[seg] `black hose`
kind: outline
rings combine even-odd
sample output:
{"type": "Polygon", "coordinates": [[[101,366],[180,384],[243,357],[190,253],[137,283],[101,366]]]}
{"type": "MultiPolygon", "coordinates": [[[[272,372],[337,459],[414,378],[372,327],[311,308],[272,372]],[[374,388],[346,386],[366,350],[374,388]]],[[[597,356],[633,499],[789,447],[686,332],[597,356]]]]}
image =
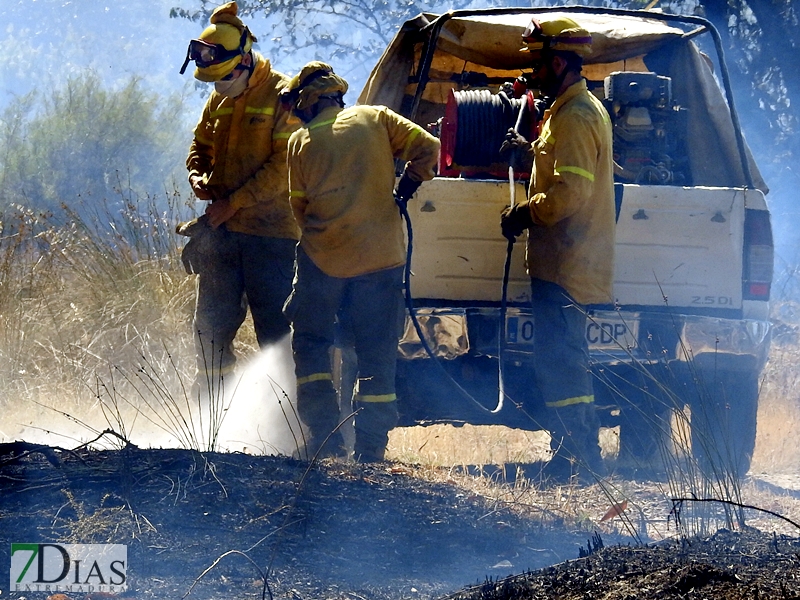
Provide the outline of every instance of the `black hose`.
{"type": "MultiPolygon", "coordinates": [[[[454,92],[457,110],[456,146],[454,150],[454,162],[461,165],[486,166],[503,162],[499,149],[509,128],[518,129],[527,103],[525,99],[510,98],[503,92],[496,95],[485,89],[454,92]]],[[[478,406],[483,411],[495,414],[502,410],[504,400],[503,353],[505,334],[505,317],[507,310],[507,289],[514,241],[509,241],[504,270],[498,338],[499,342],[499,399],[494,409],[489,409],[477,400],[454,379],[430,348],[414,310],[410,286],[411,266],[413,247],[413,230],[406,202],[395,198],[402,216],[406,223],[408,242],[404,279],[405,299],[410,318],[424,350],[447,380],[451,381],[461,395],[478,406]]]]}
{"type": "Polygon", "coordinates": [[[499,151],[508,129],[514,127],[517,115],[526,103],[523,99],[509,98],[504,94],[492,94],[488,89],[454,92],[457,119],[456,140],[453,155],[454,162],[460,166],[485,167],[505,162],[499,151]]]}
{"type": "Polygon", "coordinates": [[[413,247],[413,230],[409,213],[407,209],[406,202],[395,198],[401,214],[406,224],[408,238],[404,279],[405,300],[408,312],[416,332],[425,351],[446,379],[450,381],[463,397],[477,405],[483,411],[493,414],[497,413],[502,407],[501,403],[493,410],[486,407],[461,386],[444,367],[437,356],[433,352],[426,339],[416,315],[413,305],[413,300],[410,287],[411,266],[413,247]]]}
{"type": "MultiPolygon", "coordinates": [[[[507,304],[508,288],[513,249],[515,242],[514,238],[508,238],[502,284],[500,314],[498,328],[498,405],[496,411],[502,409],[505,396],[505,372],[504,368],[505,358],[505,326],[507,311],[507,304]]],[[[509,182],[510,204],[513,208],[515,198],[514,157],[514,151],[512,150],[509,169],[509,182]]],[[[528,102],[522,102],[515,120],[514,131],[519,132],[525,113],[528,109],[528,102]]],[[[498,96],[505,99],[511,107],[511,101],[502,91],[498,96]]]]}

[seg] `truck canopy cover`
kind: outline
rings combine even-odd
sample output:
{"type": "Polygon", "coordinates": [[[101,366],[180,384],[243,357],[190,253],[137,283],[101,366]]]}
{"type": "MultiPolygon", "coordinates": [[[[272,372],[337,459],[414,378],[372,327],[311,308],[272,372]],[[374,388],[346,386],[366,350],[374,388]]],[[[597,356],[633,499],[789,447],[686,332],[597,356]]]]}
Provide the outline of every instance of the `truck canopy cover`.
{"type": "MultiPolygon", "coordinates": [[[[494,68],[525,68],[528,64],[527,51],[522,51],[521,33],[530,22],[532,14],[509,14],[478,17],[455,17],[445,24],[440,43],[441,49],[463,59],[494,68]]],[[[683,31],[660,22],[635,18],[603,15],[547,13],[554,16],[569,16],[576,20],[592,34],[593,53],[585,62],[596,63],[612,62],[643,55],[668,41],[682,37],[683,31]]]]}
{"type": "MultiPolygon", "coordinates": [[[[661,21],[640,16],[551,11],[548,15],[567,15],[589,31],[593,38],[593,53],[585,60],[584,77],[601,87],[604,77],[614,71],[653,71],[672,79],[672,95],[677,104],[688,108],[687,136],[691,139],[688,148],[694,185],[729,187],[750,187],[742,168],[733,125],[727,103],[714,74],[713,63],[692,40],[695,27],[684,30],[661,21]]],[[[522,50],[521,34],[532,18],[542,11],[455,15],[443,24],[428,73],[417,73],[437,15],[421,14],[403,25],[373,70],[358,100],[359,104],[383,104],[426,126],[442,116],[449,91],[453,89],[475,89],[481,85],[463,83],[466,74],[481,74],[493,80],[505,76],[510,82],[529,66],[528,53],[522,50]],[[421,78],[425,87],[418,106],[411,110],[412,99],[417,91],[417,78],[421,78]]],[[[765,193],[767,188],[749,151],[745,148],[753,186],[765,193]]]]}

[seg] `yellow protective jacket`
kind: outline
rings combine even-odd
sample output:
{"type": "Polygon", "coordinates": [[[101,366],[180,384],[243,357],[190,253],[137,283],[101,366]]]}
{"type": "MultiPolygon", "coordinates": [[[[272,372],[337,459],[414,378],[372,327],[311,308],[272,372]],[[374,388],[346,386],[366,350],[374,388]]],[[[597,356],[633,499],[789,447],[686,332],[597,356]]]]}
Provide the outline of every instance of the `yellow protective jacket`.
{"type": "Polygon", "coordinates": [[[291,136],[288,151],[290,198],[294,215],[302,231],[300,243],[306,253],[320,270],[331,277],[348,278],[402,265],[405,261],[405,247],[401,216],[392,196],[395,183],[395,157],[406,162],[406,171],[416,182],[433,178],[440,145],[438,140],[416,124],[385,107],[364,105],[347,108],[332,107],[324,109],[309,123],[291,136]]]}
{"type": "Polygon", "coordinates": [[[299,239],[299,233],[288,202],[288,176],[286,168],[286,147],[291,134],[301,123],[282,108],[278,94],[289,81],[288,77],[272,69],[268,60],[254,52],[255,66],[244,92],[236,98],[227,98],[214,91],[206,103],[199,122],[194,131],[194,137],[186,162],[190,177],[195,174],[203,176],[216,199],[228,198],[238,210],[225,224],[229,231],[280,238],[299,239]]]}
{"type": "Polygon", "coordinates": [[[529,207],[535,225],[529,229],[526,259],[528,273],[532,277],[555,283],[564,288],[581,304],[613,302],[613,284],[615,229],[615,208],[613,180],[612,129],[609,116],[599,100],[587,90],[585,79],[568,88],[545,114],[539,138],[534,142],[535,162],[531,178],[529,207]]]}

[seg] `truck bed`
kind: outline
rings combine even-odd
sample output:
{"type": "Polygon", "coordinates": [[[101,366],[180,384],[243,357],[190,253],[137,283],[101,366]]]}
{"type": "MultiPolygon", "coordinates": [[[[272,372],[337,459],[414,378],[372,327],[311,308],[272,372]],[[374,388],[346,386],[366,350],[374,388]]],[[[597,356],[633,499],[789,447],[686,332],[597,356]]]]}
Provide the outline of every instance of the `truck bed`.
{"type": "MultiPolygon", "coordinates": [[[[622,189],[616,238],[614,297],[617,305],[635,307],[682,307],[704,312],[709,309],[740,310],[742,306],[742,268],[745,195],[758,195],[764,203],[762,192],[728,188],[647,186],[618,184],[622,189]]],[[[411,207],[415,251],[412,263],[412,294],[415,299],[456,301],[460,304],[499,302],[507,242],[500,233],[500,212],[509,202],[509,184],[503,181],[437,178],[424,184],[411,207]]],[[[529,282],[524,265],[524,241],[523,237],[514,247],[508,297],[510,302],[525,302],[530,298],[529,282]]],[[[526,198],[525,186],[518,181],[515,192],[518,199],[526,198]]]]}

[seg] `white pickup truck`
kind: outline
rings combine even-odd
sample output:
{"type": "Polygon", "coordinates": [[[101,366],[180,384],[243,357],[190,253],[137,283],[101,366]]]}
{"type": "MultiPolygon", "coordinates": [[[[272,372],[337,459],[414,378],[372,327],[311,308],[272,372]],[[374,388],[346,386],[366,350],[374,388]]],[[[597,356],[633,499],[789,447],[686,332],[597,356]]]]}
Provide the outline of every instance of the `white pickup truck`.
{"type": "MultiPolygon", "coordinates": [[[[420,15],[403,26],[381,58],[358,100],[362,104],[383,104],[438,132],[443,144],[438,177],[422,186],[409,206],[413,235],[411,291],[415,310],[438,361],[430,360],[410,324],[401,342],[398,378],[402,425],[439,422],[505,425],[538,430],[536,391],[529,382],[530,338],[529,282],[524,269],[524,242],[514,247],[504,328],[500,327],[502,278],[507,243],[500,233],[499,216],[512,197],[508,166],[496,152],[522,101],[514,98],[508,85],[526,71],[527,54],[521,50],[521,34],[533,16],[546,12],[567,14],[592,33],[594,49],[583,70],[590,89],[605,102],[614,123],[617,219],[614,305],[591,306],[586,330],[596,379],[597,406],[603,426],[620,425],[620,451],[638,461],[658,452],[673,411],[690,412],[693,453],[708,464],[724,459],[740,475],[748,470],[755,442],[759,381],[770,343],[769,301],[773,261],[773,242],[764,184],[741,133],[716,29],[704,19],[638,11],[578,7],[489,9],[420,15]],[[503,356],[506,400],[498,411],[498,356],[503,356]],[[442,375],[442,366],[462,388],[442,375]]],[[[527,173],[515,173],[515,198],[526,198],[527,173]]]]}

